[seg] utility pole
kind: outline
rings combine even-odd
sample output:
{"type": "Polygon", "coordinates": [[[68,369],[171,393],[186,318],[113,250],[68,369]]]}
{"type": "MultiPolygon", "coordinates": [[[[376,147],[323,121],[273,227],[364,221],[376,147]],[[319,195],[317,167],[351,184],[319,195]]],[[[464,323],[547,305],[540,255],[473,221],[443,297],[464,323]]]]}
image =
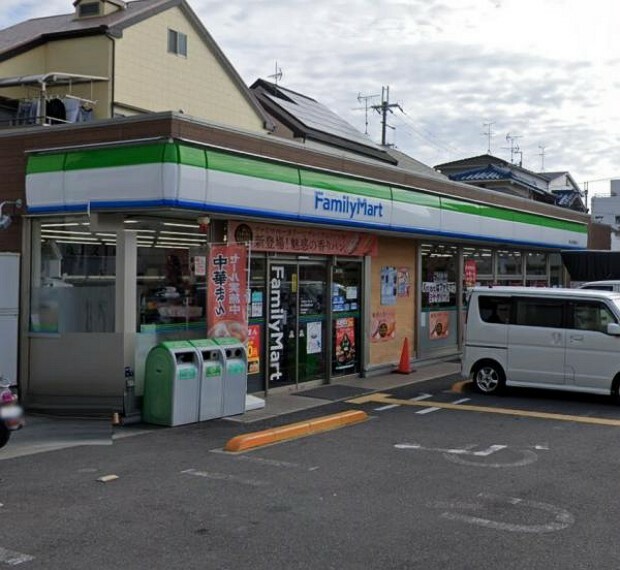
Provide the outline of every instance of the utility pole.
{"type": "Polygon", "coordinates": [[[378,112],[382,115],[382,146],[388,146],[386,140],[386,127],[394,128],[387,124],[387,115],[388,111],[392,114],[392,108],[396,107],[403,111],[399,104],[389,104],[389,86],[386,87],[382,87],[382,101],[380,105],[373,105],[371,108],[378,112]]]}
{"type": "Polygon", "coordinates": [[[492,126],[496,123],[492,122],[488,122],[490,123],[483,123],[483,125],[486,129],[483,134],[483,135],[487,136],[488,140],[488,143],[487,154],[491,155],[491,148],[492,130],[492,126]]]}
{"type": "Polygon", "coordinates": [[[364,101],[365,119],[365,134],[368,135],[368,118],[369,100],[380,96],[378,94],[368,95],[362,95],[359,93],[357,98],[358,102],[364,101]]]}

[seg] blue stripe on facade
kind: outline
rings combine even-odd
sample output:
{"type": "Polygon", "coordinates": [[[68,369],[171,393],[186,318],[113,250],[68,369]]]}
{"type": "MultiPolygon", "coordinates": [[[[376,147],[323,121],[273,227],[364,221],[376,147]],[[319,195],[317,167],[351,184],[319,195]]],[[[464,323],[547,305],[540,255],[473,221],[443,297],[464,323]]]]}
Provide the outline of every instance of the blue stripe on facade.
{"type": "MultiPolygon", "coordinates": [[[[313,223],[320,223],[333,226],[375,230],[382,228],[387,232],[395,232],[419,235],[471,240],[479,241],[487,243],[498,243],[523,246],[532,246],[542,248],[584,249],[583,246],[523,240],[518,240],[452,232],[440,230],[405,226],[384,226],[378,223],[360,222],[348,220],[336,220],[289,214],[265,210],[257,210],[241,207],[213,205],[208,205],[201,202],[197,202],[174,200],[143,200],[139,201],[90,202],[90,208],[95,207],[113,209],[167,207],[178,207],[196,210],[234,215],[241,215],[260,218],[313,223]]],[[[87,212],[89,204],[77,204],[69,206],[56,206],[28,207],[29,213],[38,214],[47,214],[67,212],[87,212]]]]}

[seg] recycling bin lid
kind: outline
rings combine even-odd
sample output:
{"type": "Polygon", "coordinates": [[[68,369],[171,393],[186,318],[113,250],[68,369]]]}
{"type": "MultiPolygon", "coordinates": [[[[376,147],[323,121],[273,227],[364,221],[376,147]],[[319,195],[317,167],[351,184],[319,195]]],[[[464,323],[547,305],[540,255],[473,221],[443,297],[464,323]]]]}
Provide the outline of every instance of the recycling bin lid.
{"type": "Polygon", "coordinates": [[[193,347],[201,349],[210,349],[208,348],[215,349],[219,346],[214,340],[210,339],[196,339],[189,342],[193,347]]]}
{"type": "Polygon", "coordinates": [[[217,345],[221,346],[242,345],[243,343],[238,339],[234,337],[217,337],[219,338],[214,338],[213,340],[217,345]]]}
{"type": "Polygon", "coordinates": [[[186,350],[193,351],[194,347],[190,343],[189,341],[164,341],[158,345],[165,348],[172,351],[186,350]]]}

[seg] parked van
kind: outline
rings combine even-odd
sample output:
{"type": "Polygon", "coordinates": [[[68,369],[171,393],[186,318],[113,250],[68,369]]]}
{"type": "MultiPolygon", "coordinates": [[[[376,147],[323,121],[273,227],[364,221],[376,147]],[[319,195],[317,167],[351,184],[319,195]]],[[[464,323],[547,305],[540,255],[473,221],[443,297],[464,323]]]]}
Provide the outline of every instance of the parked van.
{"type": "Polygon", "coordinates": [[[474,287],[469,298],[462,367],[463,377],[472,378],[476,391],[489,394],[501,391],[504,386],[532,387],[599,394],[610,394],[620,401],[620,293],[598,290],[514,287],[474,287]]]}
{"type": "Polygon", "coordinates": [[[620,280],[605,280],[601,281],[597,281],[582,283],[578,288],[592,290],[590,289],[609,291],[620,292],[620,280]]]}

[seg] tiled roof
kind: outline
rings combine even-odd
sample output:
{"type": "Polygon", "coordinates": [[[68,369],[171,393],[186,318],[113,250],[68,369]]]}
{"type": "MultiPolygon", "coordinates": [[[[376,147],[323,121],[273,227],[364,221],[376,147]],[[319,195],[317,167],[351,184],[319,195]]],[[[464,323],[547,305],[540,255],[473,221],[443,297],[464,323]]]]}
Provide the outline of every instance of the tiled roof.
{"type": "Polygon", "coordinates": [[[146,15],[162,7],[181,4],[180,0],[135,0],[127,3],[126,8],[101,17],[77,19],[73,13],[27,20],[10,27],[0,30],[0,59],[5,59],[12,56],[12,52],[25,48],[32,44],[40,43],[55,36],[72,35],[79,35],[91,33],[104,33],[108,30],[121,29],[146,15]]]}
{"type": "Polygon", "coordinates": [[[511,181],[527,188],[537,193],[545,195],[550,195],[547,190],[538,187],[519,175],[517,172],[509,168],[503,168],[490,164],[485,167],[472,169],[450,175],[451,180],[467,183],[476,183],[494,181],[511,181]]]}

